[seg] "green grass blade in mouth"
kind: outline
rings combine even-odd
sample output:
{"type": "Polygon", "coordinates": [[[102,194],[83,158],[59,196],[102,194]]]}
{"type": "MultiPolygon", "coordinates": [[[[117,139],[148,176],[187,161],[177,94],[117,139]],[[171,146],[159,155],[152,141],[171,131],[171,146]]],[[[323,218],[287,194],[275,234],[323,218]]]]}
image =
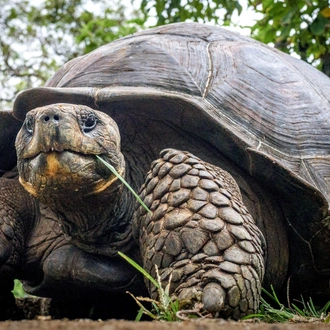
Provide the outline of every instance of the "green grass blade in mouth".
{"type": "Polygon", "coordinates": [[[147,212],[152,213],[151,211],[141,199],[137,193],[134,190],[126,181],[116,170],[113,166],[104,160],[98,155],[96,155],[97,159],[101,161],[119,180],[129,189],[137,200],[143,207],[147,212]]]}

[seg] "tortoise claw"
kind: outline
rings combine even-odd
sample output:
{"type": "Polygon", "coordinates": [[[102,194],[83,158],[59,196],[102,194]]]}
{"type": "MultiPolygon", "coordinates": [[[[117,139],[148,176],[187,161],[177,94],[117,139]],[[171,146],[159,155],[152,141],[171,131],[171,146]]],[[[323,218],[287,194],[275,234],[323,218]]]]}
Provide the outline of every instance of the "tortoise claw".
{"type": "Polygon", "coordinates": [[[204,307],[204,309],[210,312],[219,312],[223,309],[225,305],[226,293],[224,289],[222,288],[220,284],[214,282],[210,282],[204,287],[202,300],[204,307]]]}

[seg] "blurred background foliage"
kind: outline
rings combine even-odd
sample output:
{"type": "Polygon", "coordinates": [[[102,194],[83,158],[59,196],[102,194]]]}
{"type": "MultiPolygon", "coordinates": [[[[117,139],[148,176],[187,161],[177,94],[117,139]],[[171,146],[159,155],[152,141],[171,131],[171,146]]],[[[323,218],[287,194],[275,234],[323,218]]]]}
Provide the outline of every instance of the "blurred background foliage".
{"type": "Polygon", "coordinates": [[[37,0],[0,0],[0,109],[9,109],[16,94],[21,90],[42,85],[59,67],[72,58],[82,55],[104,44],[123,36],[151,27],[175,22],[192,21],[238,28],[245,28],[244,33],[304,60],[330,76],[330,9],[328,0],[190,0],[37,0]],[[248,19],[242,24],[239,19],[244,14],[248,19]]]}

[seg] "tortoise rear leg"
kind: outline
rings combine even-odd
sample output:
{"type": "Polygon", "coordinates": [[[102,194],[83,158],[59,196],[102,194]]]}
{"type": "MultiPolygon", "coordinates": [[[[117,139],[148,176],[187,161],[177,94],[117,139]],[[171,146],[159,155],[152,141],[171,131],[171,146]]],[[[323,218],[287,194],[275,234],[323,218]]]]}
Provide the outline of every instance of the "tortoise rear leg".
{"type": "MultiPolygon", "coordinates": [[[[264,273],[264,240],[262,234],[243,204],[238,186],[230,175],[219,168],[204,162],[190,153],[170,149],[161,151],[161,158],[153,162],[145,183],[142,187],[141,196],[146,204],[151,209],[152,214],[147,213],[142,207],[138,208],[134,222],[134,230],[140,244],[144,268],[155,277],[155,265],[157,265],[163,285],[167,284],[172,273],[171,292],[181,301],[190,302],[191,306],[202,301],[204,310],[222,317],[231,317],[235,319],[257,311],[261,292],[261,285],[264,273]]],[[[151,297],[157,299],[157,291],[148,283],[151,297]]]]}

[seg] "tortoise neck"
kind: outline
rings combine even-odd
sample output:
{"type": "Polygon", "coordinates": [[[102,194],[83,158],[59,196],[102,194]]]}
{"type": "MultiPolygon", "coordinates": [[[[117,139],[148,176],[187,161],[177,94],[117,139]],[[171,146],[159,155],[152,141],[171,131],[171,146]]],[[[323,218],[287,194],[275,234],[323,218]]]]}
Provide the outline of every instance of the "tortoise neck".
{"type": "Polygon", "coordinates": [[[64,234],[68,240],[85,251],[105,255],[115,255],[121,247],[126,251],[130,246],[129,242],[133,241],[131,237],[131,221],[134,210],[134,203],[132,195],[124,185],[120,184],[114,189],[97,194],[93,194],[85,196],[77,196],[59,200],[53,199],[48,205],[57,220],[61,226],[64,234]]]}

